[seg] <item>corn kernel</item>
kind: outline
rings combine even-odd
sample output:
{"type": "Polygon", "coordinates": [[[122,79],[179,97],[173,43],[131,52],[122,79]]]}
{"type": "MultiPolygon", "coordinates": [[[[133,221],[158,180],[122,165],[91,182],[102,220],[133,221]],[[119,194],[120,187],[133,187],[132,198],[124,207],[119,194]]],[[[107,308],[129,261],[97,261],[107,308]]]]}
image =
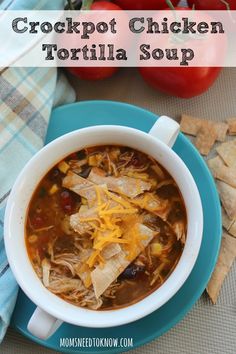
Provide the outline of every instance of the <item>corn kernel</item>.
{"type": "Polygon", "coordinates": [[[49,191],[49,195],[52,195],[56,193],[59,189],[60,188],[56,185],[58,184],[53,184],[49,191]]]}
{"type": "Polygon", "coordinates": [[[64,161],[63,161],[58,164],[58,168],[62,173],[66,174],[70,167],[69,164],[68,164],[64,161]]]}
{"type": "Polygon", "coordinates": [[[162,245],[159,243],[154,243],[152,244],[151,245],[151,253],[152,255],[157,256],[161,255],[162,251],[162,245]]]}
{"type": "Polygon", "coordinates": [[[88,161],[88,163],[89,165],[94,167],[97,166],[97,156],[95,155],[91,155],[93,156],[89,156],[88,161]]]}
{"type": "Polygon", "coordinates": [[[38,240],[38,236],[33,234],[34,235],[29,236],[28,238],[28,242],[32,244],[33,243],[34,243],[38,240]]]}
{"type": "Polygon", "coordinates": [[[87,200],[86,199],[82,197],[81,200],[82,205],[87,205],[87,200]]]}

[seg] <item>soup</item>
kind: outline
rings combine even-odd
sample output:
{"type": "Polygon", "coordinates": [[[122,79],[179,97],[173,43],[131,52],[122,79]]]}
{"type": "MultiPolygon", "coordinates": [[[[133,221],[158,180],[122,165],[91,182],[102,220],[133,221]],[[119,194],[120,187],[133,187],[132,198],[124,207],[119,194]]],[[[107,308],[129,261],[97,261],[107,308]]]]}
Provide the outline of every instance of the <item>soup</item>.
{"type": "Polygon", "coordinates": [[[39,184],[29,205],[26,223],[26,243],[29,257],[35,271],[45,287],[54,294],[75,305],[95,310],[108,310],[128,306],[139,301],[154,291],[164,283],[176,266],[182,253],[185,242],[187,223],[186,212],[182,196],[175,182],[168,172],[151,157],[129,147],[115,146],[110,145],[90,147],[74,153],[64,159],[51,169],[39,184]]]}

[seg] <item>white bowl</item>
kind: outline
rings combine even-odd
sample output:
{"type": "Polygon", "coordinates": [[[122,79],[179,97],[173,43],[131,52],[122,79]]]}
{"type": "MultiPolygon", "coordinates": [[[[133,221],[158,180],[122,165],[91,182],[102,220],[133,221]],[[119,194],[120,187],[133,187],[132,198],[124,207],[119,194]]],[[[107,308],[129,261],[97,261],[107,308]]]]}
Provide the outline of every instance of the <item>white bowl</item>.
{"type": "Polygon", "coordinates": [[[167,144],[172,146],[180,128],[177,123],[166,117],[161,116],[149,134],[130,128],[119,126],[96,126],[75,131],[60,137],[44,147],[29,161],[20,174],[12,189],[7,205],[5,217],[5,245],[10,266],[19,285],[30,299],[39,307],[31,319],[28,328],[33,334],[41,338],[46,338],[52,334],[62,321],[77,325],[89,327],[110,327],[125,324],[139,319],[149,314],[163,305],[177,292],[187,279],[194,265],[198,255],[202,238],[203,223],[202,206],[198,190],[193,178],[185,164],[167,144]],[[34,191],[39,182],[52,167],[66,156],[87,146],[99,145],[112,144],[129,146],[152,156],[173,176],[182,194],[186,207],[188,224],[186,243],[181,257],[175,269],[161,287],[142,300],[130,306],[118,310],[102,311],[95,311],[74,306],[48,291],[43,285],[33,269],[27,253],[25,241],[25,222],[28,206],[34,191]]]}

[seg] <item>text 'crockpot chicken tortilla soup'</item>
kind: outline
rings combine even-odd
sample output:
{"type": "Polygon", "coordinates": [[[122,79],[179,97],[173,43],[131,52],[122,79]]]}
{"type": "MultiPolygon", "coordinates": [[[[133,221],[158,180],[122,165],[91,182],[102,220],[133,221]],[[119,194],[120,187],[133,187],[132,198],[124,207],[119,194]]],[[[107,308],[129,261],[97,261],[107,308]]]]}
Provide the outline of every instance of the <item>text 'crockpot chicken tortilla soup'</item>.
{"type": "Polygon", "coordinates": [[[173,178],[153,158],[129,147],[109,146],[90,147],[70,155],[50,170],[37,187],[29,206],[26,225],[26,242],[29,256],[35,271],[46,288],[63,299],[75,305],[95,310],[108,310],[128,306],[142,299],[161,286],[174,269],[182,253],[185,241],[187,224],[186,211],[181,194],[173,178]]]}

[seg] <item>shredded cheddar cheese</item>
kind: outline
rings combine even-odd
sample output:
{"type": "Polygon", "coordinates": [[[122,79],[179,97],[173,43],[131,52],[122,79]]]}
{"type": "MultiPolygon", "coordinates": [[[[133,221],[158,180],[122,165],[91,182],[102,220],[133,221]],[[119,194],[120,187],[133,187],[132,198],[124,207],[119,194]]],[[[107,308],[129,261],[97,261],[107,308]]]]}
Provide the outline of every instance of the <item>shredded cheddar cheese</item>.
{"type": "Polygon", "coordinates": [[[113,243],[121,244],[127,254],[127,259],[132,260],[137,252],[137,249],[142,247],[142,240],[146,239],[146,236],[141,233],[137,226],[140,221],[138,214],[138,210],[136,206],[142,206],[147,204],[149,199],[150,199],[148,195],[136,202],[109,192],[106,186],[101,186],[95,185],[96,199],[94,202],[95,212],[97,214],[92,217],[80,218],[81,222],[87,222],[92,229],[91,234],[91,240],[93,240],[93,251],[86,261],[87,266],[91,269],[98,263],[102,268],[105,262],[101,254],[104,248],[113,243]]]}
{"type": "Polygon", "coordinates": [[[100,250],[95,250],[88,259],[86,263],[91,269],[95,263],[98,256],[100,254],[100,250]]]}
{"type": "Polygon", "coordinates": [[[144,234],[142,234],[137,225],[137,223],[135,226],[128,229],[124,236],[127,241],[128,239],[128,242],[127,247],[125,244],[125,248],[127,251],[127,259],[131,261],[134,259],[136,252],[137,254],[137,249],[143,248],[142,244],[142,240],[144,240],[148,238],[148,236],[144,234]]]}
{"type": "Polygon", "coordinates": [[[92,282],[90,274],[88,274],[85,279],[84,282],[85,287],[88,288],[92,285],[92,282]]]}
{"type": "Polygon", "coordinates": [[[100,216],[108,215],[119,214],[132,214],[138,211],[136,210],[138,209],[132,208],[128,209],[118,208],[111,208],[113,209],[102,211],[100,212],[100,216]]]}
{"type": "Polygon", "coordinates": [[[129,177],[131,177],[136,178],[140,180],[140,179],[144,181],[148,181],[149,179],[149,175],[147,173],[143,173],[130,171],[127,173],[128,178],[129,177]]]}

